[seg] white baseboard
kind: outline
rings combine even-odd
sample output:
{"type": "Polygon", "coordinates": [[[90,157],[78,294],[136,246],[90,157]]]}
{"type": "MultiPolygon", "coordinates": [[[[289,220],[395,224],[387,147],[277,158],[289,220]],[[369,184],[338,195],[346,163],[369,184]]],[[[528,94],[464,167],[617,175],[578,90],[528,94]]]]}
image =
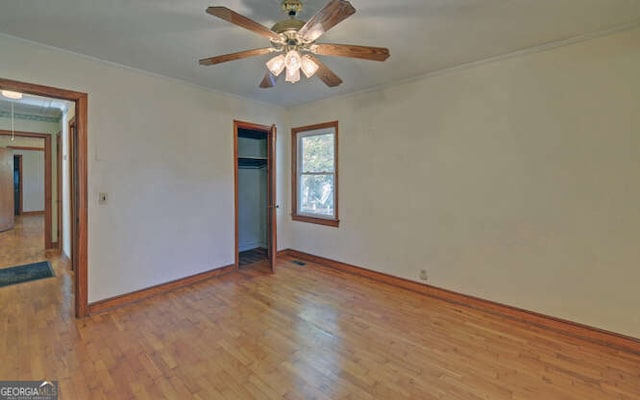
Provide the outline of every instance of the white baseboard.
{"type": "Polygon", "coordinates": [[[251,242],[249,243],[239,243],[239,250],[240,252],[250,250],[257,248],[267,248],[266,243],[262,242],[251,242]]]}

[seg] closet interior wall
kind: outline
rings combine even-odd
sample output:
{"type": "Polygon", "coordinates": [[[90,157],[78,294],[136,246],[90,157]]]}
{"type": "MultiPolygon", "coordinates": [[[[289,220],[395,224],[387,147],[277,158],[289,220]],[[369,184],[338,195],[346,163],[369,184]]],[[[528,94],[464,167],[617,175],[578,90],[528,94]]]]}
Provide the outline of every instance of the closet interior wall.
{"type": "Polygon", "coordinates": [[[240,130],[238,134],[238,240],[239,252],[257,249],[266,249],[268,245],[268,229],[267,220],[268,216],[267,201],[267,180],[268,176],[267,161],[267,135],[259,132],[240,130]]]}

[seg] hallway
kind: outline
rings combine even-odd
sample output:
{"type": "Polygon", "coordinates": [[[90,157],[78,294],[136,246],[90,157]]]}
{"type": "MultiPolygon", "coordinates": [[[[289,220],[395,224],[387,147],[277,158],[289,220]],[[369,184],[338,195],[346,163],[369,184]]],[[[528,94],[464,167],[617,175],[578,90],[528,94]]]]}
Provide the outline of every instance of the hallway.
{"type": "Polygon", "coordinates": [[[51,306],[62,305],[64,318],[73,318],[73,288],[72,273],[69,269],[69,261],[55,250],[44,251],[44,215],[24,215],[16,216],[14,228],[0,233],[0,269],[48,260],[55,272],[54,278],[44,279],[0,288],[0,304],[11,312],[17,312],[24,313],[30,310],[40,312],[42,304],[48,304],[47,310],[51,306]],[[8,304],[19,305],[18,308],[4,306],[8,304]],[[21,299],[18,303],[15,299],[21,299]]]}
{"type": "Polygon", "coordinates": [[[48,257],[56,258],[55,251],[44,251],[44,215],[26,215],[16,216],[14,228],[0,233],[0,268],[4,268],[18,265],[31,263],[45,260],[48,257]]]}

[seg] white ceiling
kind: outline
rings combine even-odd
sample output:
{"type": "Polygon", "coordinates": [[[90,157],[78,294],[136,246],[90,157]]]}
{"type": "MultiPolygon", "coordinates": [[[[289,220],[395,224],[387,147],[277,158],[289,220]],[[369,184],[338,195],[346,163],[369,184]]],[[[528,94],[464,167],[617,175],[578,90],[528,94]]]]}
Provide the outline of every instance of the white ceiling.
{"type": "Polygon", "coordinates": [[[22,99],[16,100],[11,100],[0,95],[0,116],[10,116],[12,102],[13,104],[13,111],[17,118],[21,118],[25,115],[33,117],[40,117],[54,119],[59,119],[64,111],[73,106],[73,103],[62,100],[55,99],[27,94],[23,94],[22,99]]]}
{"type": "MultiPolygon", "coordinates": [[[[267,46],[267,39],[206,14],[203,10],[212,5],[224,5],[269,27],[283,16],[279,9],[280,0],[121,0],[99,1],[73,0],[0,0],[0,32],[182,80],[224,92],[282,105],[289,105],[362,90],[423,75],[427,73],[556,41],[640,23],[640,0],[351,0],[358,12],[328,32],[318,41],[388,47],[392,56],[384,63],[324,56],[322,60],[345,81],[339,88],[327,88],[316,77],[293,85],[279,81],[275,89],[261,89],[257,86],[265,72],[264,65],[269,55],[240,60],[209,67],[199,66],[197,60],[205,57],[267,46]]],[[[306,20],[329,0],[307,0],[300,18],[306,20]]]]}

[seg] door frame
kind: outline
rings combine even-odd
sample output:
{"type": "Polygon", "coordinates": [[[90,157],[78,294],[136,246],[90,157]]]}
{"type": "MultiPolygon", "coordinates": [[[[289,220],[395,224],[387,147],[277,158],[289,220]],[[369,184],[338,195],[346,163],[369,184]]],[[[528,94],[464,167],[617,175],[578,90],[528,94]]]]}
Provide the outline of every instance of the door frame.
{"type": "MultiPolygon", "coordinates": [[[[0,89],[15,91],[24,93],[70,101],[75,103],[75,115],[78,141],[77,146],[77,155],[78,177],[77,182],[70,182],[72,186],[77,185],[78,195],[78,204],[71,208],[71,219],[78,224],[78,232],[77,236],[78,246],[74,284],[75,317],[80,318],[88,315],[88,282],[87,277],[88,263],[88,196],[87,177],[88,167],[87,146],[88,136],[87,127],[88,105],[88,97],[87,93],[80,92],[47,86],[0,78],[0,89]]],[[[51,168],[51,160],[49,160],[49,168],[51,168]]]]}
{"type": "Polygon", "coordinates": [[[239,207],[238,184],[238,131],[241,129],[251,130],[265,133],[267,136],[267,199],[268,218],[267,219],[268,251],[272,274],[276,271],[277,235],[276,211],[277,209],[275,192],[276,194],[275,147],[276,135],[277,133],[275,125],[267,126],[244,121],[234,120],[233,138],[234,154],[233,160],[234,164],[234,226],[235,232],[234,255],[235,269],[239,271],[239,220],[238,211],[239,207]]]}
{"type": "MultiPolygon", "coordinates": [[[[25,137],[30,138],[43,139],[44,147],[7,146],[7,148],[15,150],[38,151],[44,151],[44,249],[47,250],[57,247],[52,241],[52,168],[51,161],[52,143],[50,134],[22,131],[14,131],[0,130],[0,135],[7,136],[25,137]]],[[[23,213],[22,206],[20,203],[20,212],[23,213]]],[[[21,193],[21,202],[22,204],[22,191],[21,193]]]]}
{"type": "MultiPolygon", "coordinates": [[[[77,140],[76,127],[75,116],[68,121],[67,139],[68,167],[69,178],[72,183],[76,177],[76,166],[74,161],[75,151],[75,144],[77,140]]],[[[77,242],[77,225],[73,219],[71,220],[69,229],[70,233],[70,247],[69,245],[70,253],[70,266],[72,271],[76,271],[76,264],[78,256],[76,252],[78,247],[77,242]]],[[[69,194],[70,209],[74,209],[76,201],[75,190],[75,185],[69,185],[69,194]]]]}
{"type": "Polygon", "coordinates": [[[60,132],[54,136],[56,136],[56,198],[57,222],[56,243],[55,241],[56,247],[61,252],[63,248],[62,231],[62,204],[63,200],[62,193],[62,132],[60,132]]]}

